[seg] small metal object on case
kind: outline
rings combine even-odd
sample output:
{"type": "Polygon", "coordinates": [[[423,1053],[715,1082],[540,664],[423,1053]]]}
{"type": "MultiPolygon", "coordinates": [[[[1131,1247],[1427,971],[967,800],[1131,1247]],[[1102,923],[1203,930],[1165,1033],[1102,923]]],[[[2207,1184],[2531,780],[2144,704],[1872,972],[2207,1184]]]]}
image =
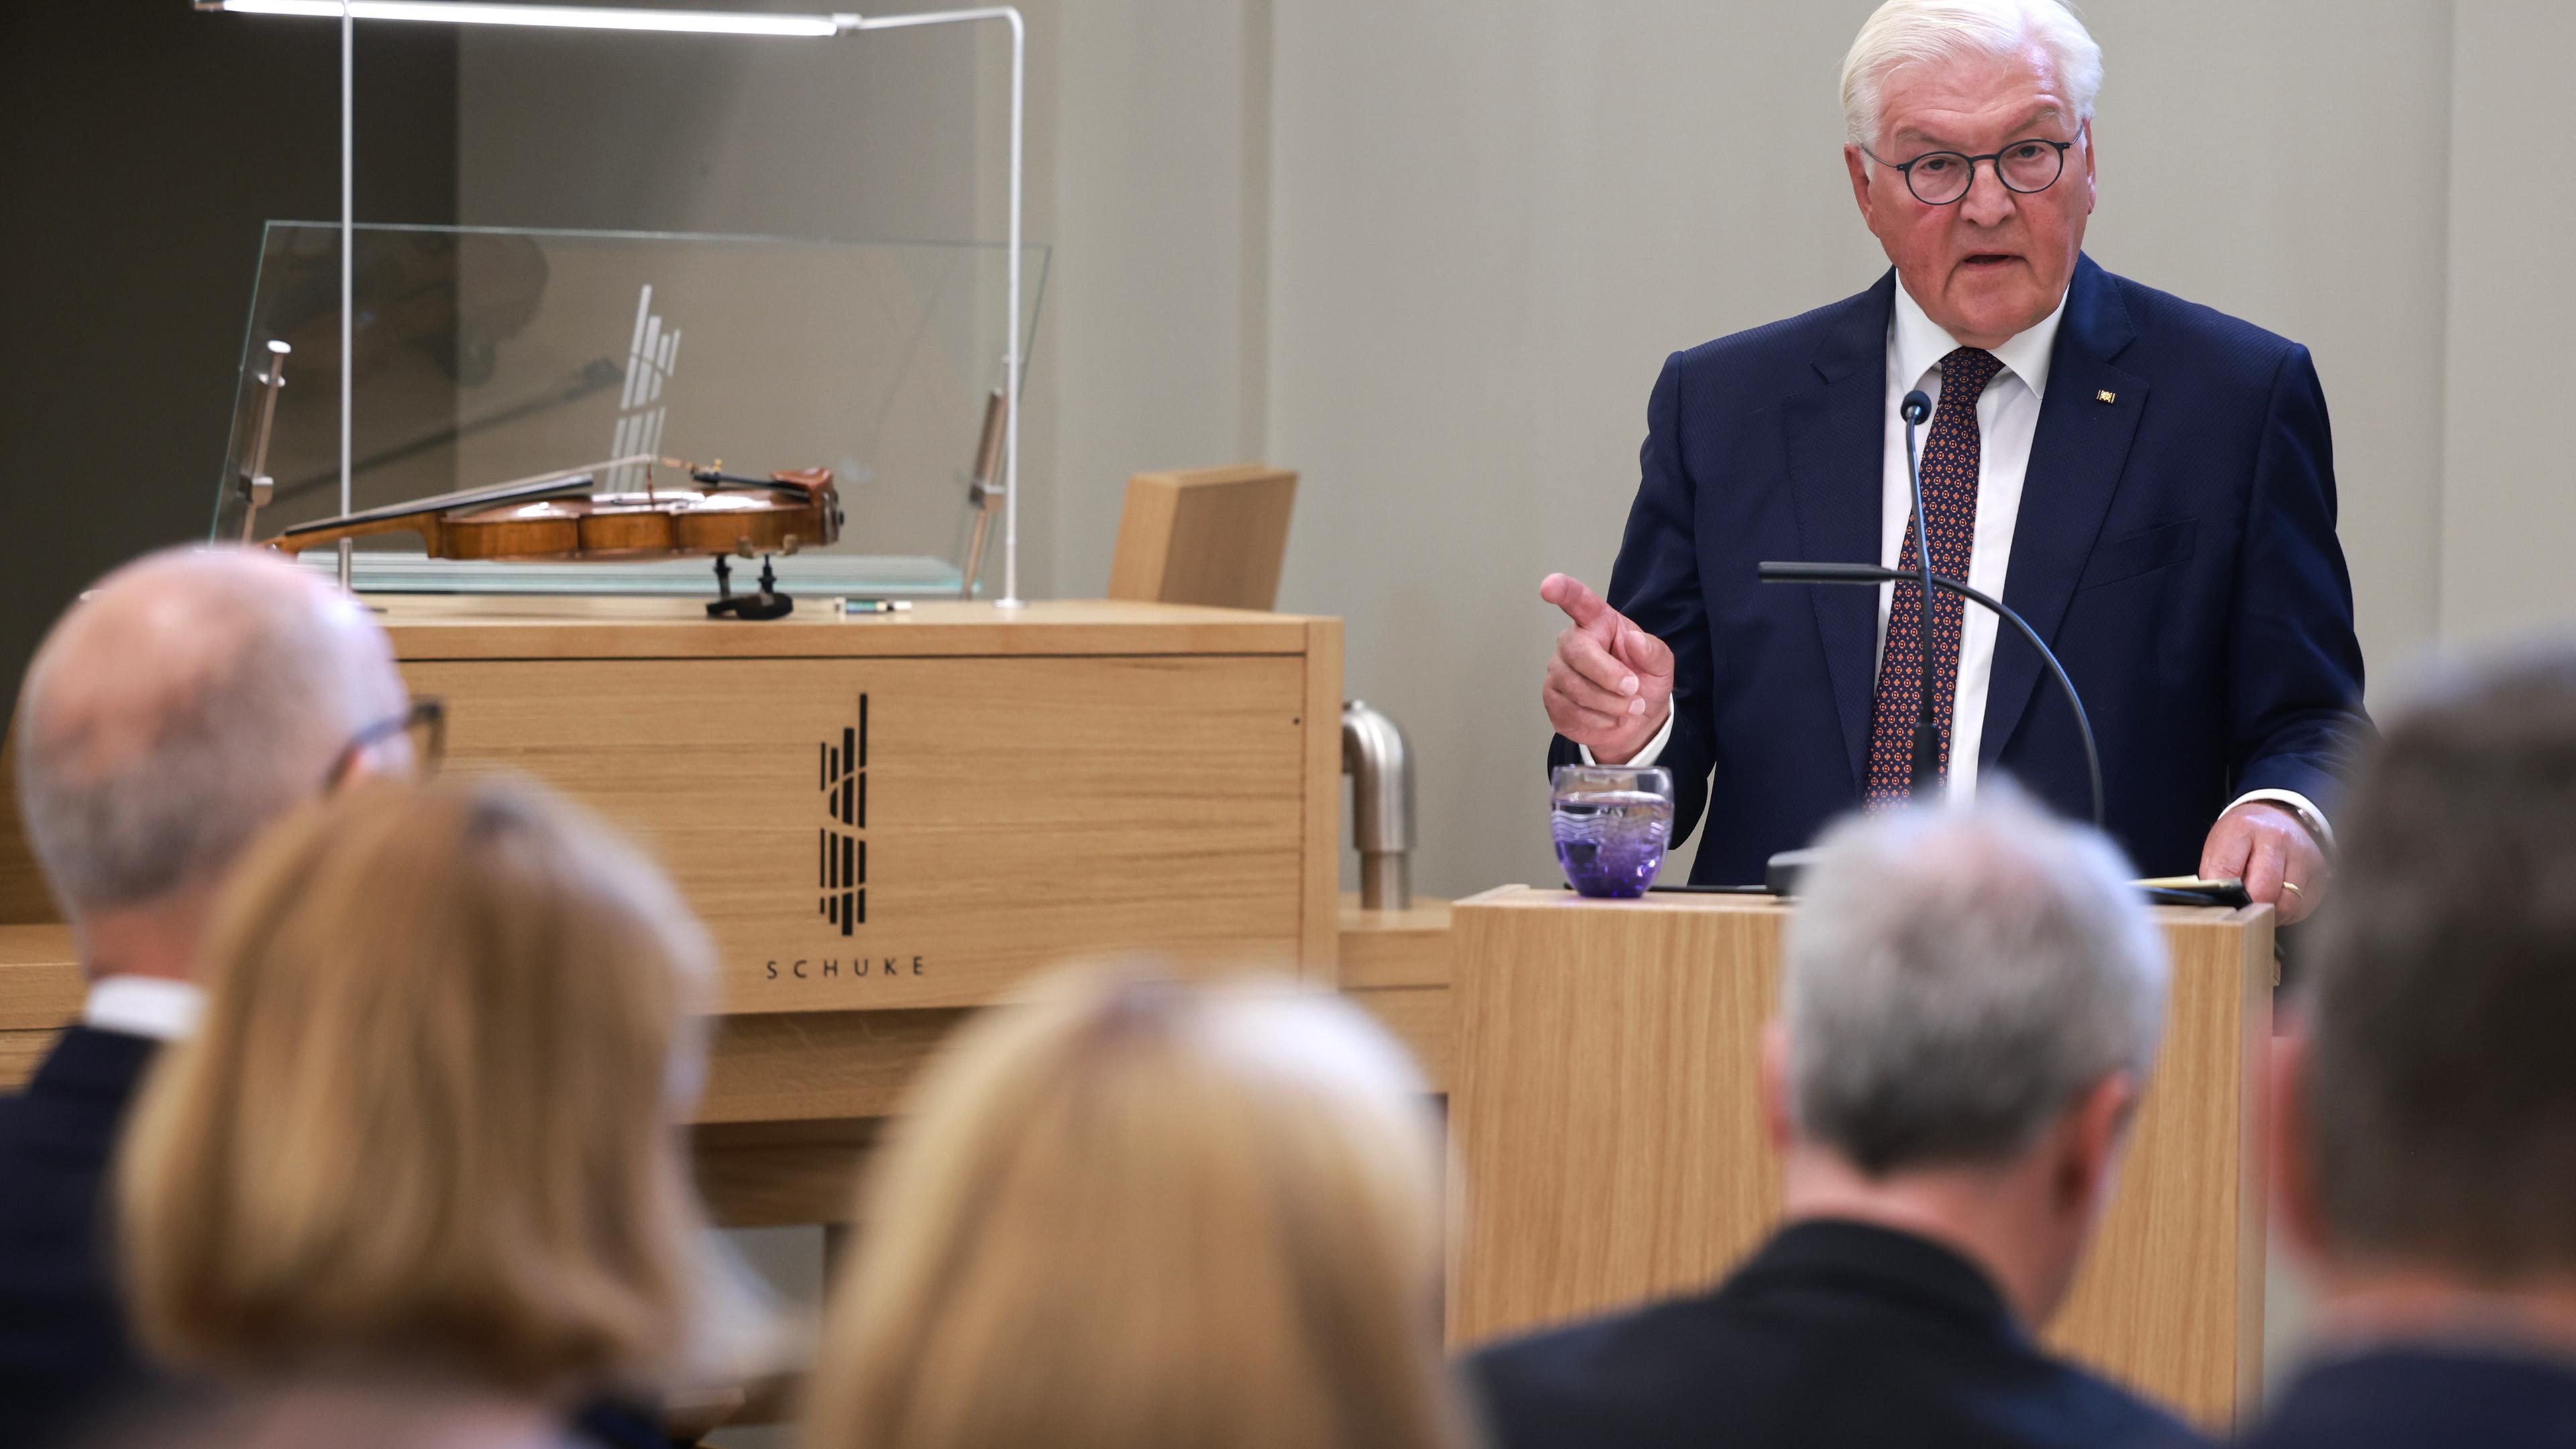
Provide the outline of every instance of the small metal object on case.
{"type": "Polygon", "coordinates": [[[1008,404],[1004,390],[996,388],[990,393],[969,487],[968,500],[974,514],[971,537],[962,570],[960,599],[972,600],[979,581],[995,502],[1006,491],[992,482],[1003,448],[1008,404]]]}
{"type": "Polygon", "coordinates": [[[875,615],[910,611],[913,606],[910,600],[864,599],[839,599],[840,610],[845,616],[862,615],[875,615]]]}
{"type": "Polygon", "coordinates": [[[1354,836],[1359,855],[1362,908],[1400,910],[1410,908],[1409,853],[1414,837],[1415,798],[1412,762],[1404,733],[1392,718],[1356,699],[1344,703],[1342,717],[1343,769],[1354,780],[1354,836]]]}
{"type": "Polygon", "coordinates": [[[254,541],[255,516],[275,495],[275,481],[266,468],[279,394],[283,384],[282,363],[292,350],[286,342],[272,339],[265,346],[270,355],[266,370],[255,378],[263,387],[248,461],[235,484],[246,506],[239,540],[246,545],[254,541]]]}

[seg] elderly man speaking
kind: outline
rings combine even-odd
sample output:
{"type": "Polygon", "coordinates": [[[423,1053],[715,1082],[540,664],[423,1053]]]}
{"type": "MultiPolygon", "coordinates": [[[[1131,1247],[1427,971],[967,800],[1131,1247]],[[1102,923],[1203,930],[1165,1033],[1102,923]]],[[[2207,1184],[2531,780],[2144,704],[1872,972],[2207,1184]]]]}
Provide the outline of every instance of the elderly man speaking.
{"type": "Polygon", "coordinates": [[[2004,599],[2050,641],[2083,696],[2102,745],[2110,832],[2149,873],[2240,877],[2288,923],[2308,914],[2326,885],[2329,820],[2343,763],[2368,730],[2321,387],[2304,347],[2103,270],[2080,250],[2097,194],[2093,111],[2102,71],[2100,47],[2057,0],[1888,0],[1865,23],[1844,64],[1845,158],[1858,210],[1894,266],[1867,292],[1671,356],[1652,393],[1640,485],[1605,600],[1571,576],[1550,575],[1541,595],[1570,616],[1542,685],[1556,765],[1581,759],[1669,766],[1681,801],[1677,835],[1707,813],[1694,879],[1742,883],[1857,800],[1875,809],[1906,799],[1917,708],[1928,681],[1944,789],[1962,793],[2001,773],[2071,813],[2090,806],[2081,740],[2034,652],[1946,592],[1935,593],[1927,636],[1914,583],[1871,590],[1758,585],[1755,564],[1768,558],[1917,566],[1902,399],[1918,388],[1935,401],[1921,438],[1923,505],[1934,570],[2004,599]]]}

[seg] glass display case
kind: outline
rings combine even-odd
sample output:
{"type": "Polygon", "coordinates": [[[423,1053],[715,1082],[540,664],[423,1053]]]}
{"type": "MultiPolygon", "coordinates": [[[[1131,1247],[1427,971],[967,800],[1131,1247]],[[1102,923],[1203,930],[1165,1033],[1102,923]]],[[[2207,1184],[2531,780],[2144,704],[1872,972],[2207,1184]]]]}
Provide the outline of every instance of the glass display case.
{"type": "MultiPolygon", "coordinates": [[[[365,226],[354,231],[348,511],[340,496],[339,228],[279,221],[266,229],[210,535],[259,542],[349,511],[370,512],[527,478],[569,474],[600,493],[689,487],[687,464],[762,479],[775,470],[831,469],[844,520],[837,541],[776,558],[781,585],[804,592],[873,596],[958,594],[975,511],[968,498],[990,398],[1003,386],[1007,250],[995,243],[846,243],[719,235],[365,226]]],[[[690,555],[620,562],[432,558],[419,535],[399,531],[357,539],[353,581],[362,592],[712,593],[709,559],[690,555]]],[[[1021,315],[1023,374],[1046,280],[1047,248],[1026,248],[1021,315]]],[[[317,565],[337,563],[335,548],[306,554],[317,565]]]]}

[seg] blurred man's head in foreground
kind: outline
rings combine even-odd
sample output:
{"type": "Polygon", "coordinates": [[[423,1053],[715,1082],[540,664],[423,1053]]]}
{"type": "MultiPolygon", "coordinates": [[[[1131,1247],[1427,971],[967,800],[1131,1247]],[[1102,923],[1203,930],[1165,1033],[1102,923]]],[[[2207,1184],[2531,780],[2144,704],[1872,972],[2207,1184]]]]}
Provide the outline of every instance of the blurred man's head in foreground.
{"type": "Polygon", "coordinates": [[[2302,1031],[2282,1062],[2275,1135],[2278,1191],[2290,1233],[2322,1267],[2329,1293],[2405,1281],[2482,1292],[2543,1289],[2576,1296],[2576,965],[2576,650],[2559,646],[2495,658],[2445,677],[2390,720],[2356,780],[2338,825],[2343,885],[2312,946],[2302,1031]]]}
{"type": "MultiPolygon", "coordinates": [[[[405,709],[405,695],[384,633],[358,603],[315,575],[262,551],[217,547],[158,552],[110,573],[69,608],[47,636],[25,677],[16,724],[19,799],[30,840],[60,906],[84,935],[84,949],[102,946],[99,929],[160,916],[201,917],[204,899],[257,831],[322,790],[354,736],[405,709]]],[[[93,969],[152,968],[155,962],[93,962],[93,969]]]]}
{"type": "Polygon", "coordinates": [[[1979,1262],[2026,1320],[2044,1319],[2060,1304],[2107,1195],[2121,1144],[2161,1039],[2168,971],[2165,951],[2117,848],[2089,828],[2050,818],[2009,788],[1989,788],[1976,803],[1853,818],[1824,836],[1786,940],[1782,1012],[1764,1074],[1787,1159],[1789,1208],[1794,1217],[1859,1217],[1945,1241],[1979,1262]]]}

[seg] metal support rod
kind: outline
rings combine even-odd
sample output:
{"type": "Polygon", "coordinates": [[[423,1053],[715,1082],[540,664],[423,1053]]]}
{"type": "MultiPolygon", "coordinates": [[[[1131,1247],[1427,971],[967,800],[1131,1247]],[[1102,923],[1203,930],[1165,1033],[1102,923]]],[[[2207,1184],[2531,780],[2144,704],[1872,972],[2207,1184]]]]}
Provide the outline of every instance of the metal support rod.
{"type": "MultiPolygon", "coordinates": [[[[354,512],[351,466],[352,442],[354,179],[354,14],[350,0],[341,0],[341,225],[340,229],[339,324],[340,335],[338,468],[341,515],[354,512]]],[[[337,545],[337,580],[343,592],[352,590],[354,541],[344,538],[337,545]]]]}
{"type": "Polygon", "coordinates": [[[245,506],[239,541],[246,545],[255,541],[256,515],[274,498],[275,484],[266,467],[273,436],[276,409],[283,382],[283,361],[291,352],[290,345],[274,338],[264,345],[269,358],[265,370],[255,376],[261,388],[249,457],[236,482],[237,491],[245,506]]]}
{"type": "Polygon", "coordinates": [[[980,581],[992,519],[995,476],[1003,443],[1004,422],[1008,407],[1006,390],[998,387],[990,392],[970,478],[969,501],[972,512],[971,532],[961,572],[960,600],[972,602],[980,581]]]}
{"type": "Polygon", "coordinates": [[[1343,769],[1354,781],[1354,842],[1360,854],[1361,905],[1368,910],[1402,910],[1410,907],[1409,856],[1415,833],[1414,775],[1408,744],[1400,727],[1387,715],[1356,699],[1344,703],[1342,715],[1343,769]]]}

